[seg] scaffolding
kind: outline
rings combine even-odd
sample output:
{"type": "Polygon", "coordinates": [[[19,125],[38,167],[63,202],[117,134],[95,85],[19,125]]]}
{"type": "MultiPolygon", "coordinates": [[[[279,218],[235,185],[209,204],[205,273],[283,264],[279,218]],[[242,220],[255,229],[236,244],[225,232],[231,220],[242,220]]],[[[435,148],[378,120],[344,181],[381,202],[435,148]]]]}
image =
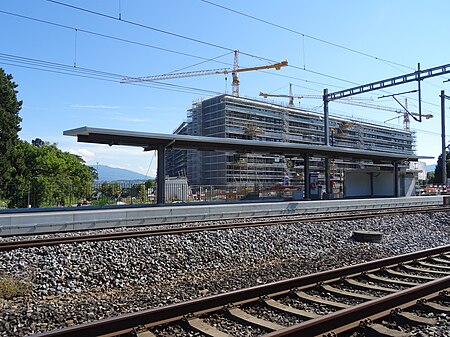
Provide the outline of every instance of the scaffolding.
{"type": "MultiPolygon", "coordinates": [[[[189,135],[242,139],[275,142],[285,142],[309,144],[325,144],[323,114],[290,106],[264,102],[259,100],[223,94],[212,98],[194,102],[188,113],[189,120],[184,128],[179,129],[189,135]]],[[[187,153],[186,156],[174,156],[174,162],[166,166],[174,165],[178,170],[184,165],[190,184],[217,186],[245,186],[253,189],[266,188],[276,185],[302,184],[305,178],[303,170],[304,162],[303,157],[286,157],[282,155],[218,152],[183,150],[173,150],[187,153]]],[[[330,142],[331,146],[407,154],[415,154],[415,136],[412,131],[388,127],[354,119],[330,116],[330,142]]],[[[356,160],[337,160],[332,163],[331,170],[334,192],[342,192],[342,182],[345,168],[358,168],[367,164],[356,160]]],[[[311,158],[311,171],[318,173],[320,181],[324,181],[325,171],[325,162],[320,158],[311,158]]]]}

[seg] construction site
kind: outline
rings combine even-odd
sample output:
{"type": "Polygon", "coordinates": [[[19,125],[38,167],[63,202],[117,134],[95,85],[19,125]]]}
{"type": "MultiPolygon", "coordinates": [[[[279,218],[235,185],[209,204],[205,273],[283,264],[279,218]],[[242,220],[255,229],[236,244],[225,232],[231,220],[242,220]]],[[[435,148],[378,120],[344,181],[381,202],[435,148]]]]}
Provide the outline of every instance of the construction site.
{"type": "MultiPolygon", "coordinates": [[[[325,144],[323,114],[304,110],[293,106],[224,94],[219,96],[195,102],[188,112],[188,118],[175,130],[175,134],[280,142],[315,144],[325,144]]],[[[228,153],[208,151],[174,150],[168,151],[166,158],[166,175],[173,177],[187,177],[190,185],[222,187],[228,189],[246,189],[251,192],[273,190],[278,186],[284,189],[294,189],[304,183],[303,157],[290,157],[270,154],[228,153]]],[[[361,121],[330,116],[330,142],[332,146],[377,151],[408,154],[413,154],[415,150],[415,133],[408,129],[394,128],[361,121]]],[[[383,166],[368,161],[335,159],[331,163],[331,181],[334,195],[342,197],[344,174],[348,169],[374,171],[382,170],[383,166]]],[[[316,173],[319,185],[324,185],[324,160],[320,158],[311,158],[311,171],[316,173]]],[[[406,171],[407,165],[402,168],[406,171]]]]}
{"type": "MultiPolygon", "coordinates": [[[[167,74],[135,78],[126,78],[126,82],[140,82],[219,74],[232,74],[232,92],[194,101],[187,113],[187,119],[174,129],[174,134],[201,137],[208,137],[280,143],[320,145],[371,152],[414,156],[416,151],[416,133],[410,129],[410,116],[418,121],[431,118],[432,114],[413,113],[408,110],[407,101],[401,102],[394,96],[407,93],[420,92],[420,65],[417,72],[408,75],[381,81],[331,94],[325,89],[323,95],[294,95],[290,84],[288,94],[273,94],[260,92],[261,98],[240,97],[238,73],[273,68],[278,70],[288,65],[287,61],[258,67],[240,68],[238,64],[239,51],[235,51],[233,69],[220,69],[167,74]],[[392,119],[403,118],[403,125],[398,127],[379,122],[329,115],[327,104],[331,101],[363,108],[388,111],[398,114],[392,119]],[[398,109],[369,103],[370,99],[349,97],[357,94],[379,89],[377,87],[391,86],[418,80],[419,89],[382,97],[392,97],[399,105],[398,109]],[[302,98],[323,99],[324,113],[294,105],[294,100],[302,98]],[[272,101],[273,97],[289,99],[284,103],[272,101]]],[[[164,174],[172,180],[177,178],[186,180],[199,201],[203,199],[201,190],[218,191],[217,199],[222,200],[246,199],[266,197],[285,197],[301,199],[306,195],[316,198],[368,197],[398,195],[413,195],[418,172],[410,169],[408,160],[387,162],[379,162],[365,158],[344,158],[330,155],[326,158],[313,156],[305,161],[304,156],[279,153],[232,152],[228,151],[181,149],[169,147],[165,155],[164,174]]],[[[436,76],[439,72],[448,70],[438,67],[427,73],[428,77],[436,76]]]]}

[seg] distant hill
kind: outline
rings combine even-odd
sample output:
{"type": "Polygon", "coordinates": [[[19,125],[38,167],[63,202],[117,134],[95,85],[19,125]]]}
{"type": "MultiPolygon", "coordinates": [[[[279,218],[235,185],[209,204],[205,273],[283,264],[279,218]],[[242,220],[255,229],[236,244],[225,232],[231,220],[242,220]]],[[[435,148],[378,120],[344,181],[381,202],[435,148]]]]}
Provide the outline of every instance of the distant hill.
{"type": "MultiPolygon", "coordinates": [[[[141,180],[141,181],[155,178],[151,177],[147,177],[141,174],[127,169],[115,168],[104,165],[98,165],[98,169],[99,181],[109,181],[107,182],[118,181],[141,180]]],[[[97,165],[91,165],[91,167],[97,169],[97,165]]]]}

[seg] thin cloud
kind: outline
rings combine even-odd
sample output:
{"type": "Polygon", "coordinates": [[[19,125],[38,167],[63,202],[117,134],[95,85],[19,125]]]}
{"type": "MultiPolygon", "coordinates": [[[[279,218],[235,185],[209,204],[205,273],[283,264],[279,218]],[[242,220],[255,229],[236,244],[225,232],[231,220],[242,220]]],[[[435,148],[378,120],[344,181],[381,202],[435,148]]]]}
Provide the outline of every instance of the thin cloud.
{"type": "Polygon", "coordinates": [[[69,106],[74,109],[120,109],[120,107],[118,106],[99,105],[86,105],[77,104],[69,106]]]}
{"type": "Polygon", "coordinates": [[[95,159],[95,153],[89,150],[84,148],[79,148],[81,149],[69,149],[69,153],[82,157],[85,162],[92,160],[94,157],[95,159]]]}

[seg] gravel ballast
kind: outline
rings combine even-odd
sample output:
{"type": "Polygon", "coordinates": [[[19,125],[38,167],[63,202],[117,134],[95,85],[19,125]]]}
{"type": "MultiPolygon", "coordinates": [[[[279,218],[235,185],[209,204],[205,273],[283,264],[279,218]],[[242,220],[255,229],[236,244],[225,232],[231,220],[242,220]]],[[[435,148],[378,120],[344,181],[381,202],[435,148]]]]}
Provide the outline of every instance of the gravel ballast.
{"type": "Polygon", "coordinates": [[[389,256],[397,255],[450,244],[450,213],[441,212],[410,215],[380,217],[362,220],[304,223],[255,228],[237,229],[114,241],[95,242],[26,249],[0,253],[0,272],[29,282],[32,288],[27,295],[10,299],[0,299],[0,336],[23,336],[117,315],[141,310],[279,280],[389,256]],[[380,243],[353,242],[351,235],[354,230],[380,231],[384,236],[380,243]]]}

